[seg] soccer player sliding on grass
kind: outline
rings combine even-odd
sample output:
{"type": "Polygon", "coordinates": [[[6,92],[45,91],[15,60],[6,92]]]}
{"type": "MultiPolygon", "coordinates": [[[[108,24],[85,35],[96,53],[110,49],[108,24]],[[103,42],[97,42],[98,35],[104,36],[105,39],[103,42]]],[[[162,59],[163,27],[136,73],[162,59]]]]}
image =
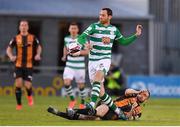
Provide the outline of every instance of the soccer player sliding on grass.
{"type": "Polygon", "coordinates": [[[148,100],[150,96],[150,92],[147,90],[138,91],[131,89],[124,89],[126,90],[122,90],[119,97],[114,100],[115,105],[119,108],[121,108],[121,109],[126,116],[127,117],[121,118],[119,118],[117,114],[105,104],[101,102],[98,103],[98,106],[97,106],[93,115],[89,115],[89,112],[92,112],[91,109],[80,109],[68,110],[65,112],[58,111],[58,110],[52,107],[49,107],[47,111],[58,116],[62,117],[66,119],[73,120],[117,120],[121,119],[126,120],[136,120],[140,118],[142,114],[142,104],[148,100]]]}
{"type": "MultiPolygon", "coordinates": [[[[128,45],[135,41],[137,37],[141,35],[142,30],[142,26],[141,25],[137,25],[136,29],[136,33],[126,38],[120,32],[116,27],[110,24],[111,19],[113,14],[111,9],[109,8],[104,8],[100,10],[99,18],[99,22],[91,24],[82,34],[78,37],[77,42],[81,44],[81,45],[85,45],[87,37],[89,37],[91,50],[90,49],[89,58],[88,68],[89,72],[89,77],[92,85],[91,98],[91,102],[86,104],[86,108],[91,108],[92,111],[94,109],[97,99],[99,98],[107,105],[117,114],[121,117],[123,117],[122,111],[113,103],[112,99],[105,91],[103,81],[104,83],[104,78],[109,70],[111,62],[111,51],[113,44],[115,40],[121,45],[128,45]]],[[[73,54],[78,56],[79,54],[78,52],[73,54]]]]}

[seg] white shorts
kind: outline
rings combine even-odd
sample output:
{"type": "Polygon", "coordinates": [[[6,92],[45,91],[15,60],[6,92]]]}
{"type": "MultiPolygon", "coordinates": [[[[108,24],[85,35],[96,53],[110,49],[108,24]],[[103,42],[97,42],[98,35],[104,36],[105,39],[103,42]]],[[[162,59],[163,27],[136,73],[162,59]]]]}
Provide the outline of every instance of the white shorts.
{"type": "MultiPolygon", "coordinates": [[[[96,72],[100,70],[100,71],[104,71],[106,76],[107,74],[107,73],[109,70],[111,64],[111,60],[109,59],[101,59],[103,60],[95,61],[89,61],[88,65],[89,77],[91,84],[93,82],[95,74],[96,74],[96,72]]],[[[103,79],[102,83],[104,81],[103,79]]]]}
{"type": "Polygon", "coordinates": [[[67,67],[65,67],[63,75],[63,79],[71,79],[71,80],[75,79],[76,83],[85,83],[85,69],[74,69],[67,67]]]}

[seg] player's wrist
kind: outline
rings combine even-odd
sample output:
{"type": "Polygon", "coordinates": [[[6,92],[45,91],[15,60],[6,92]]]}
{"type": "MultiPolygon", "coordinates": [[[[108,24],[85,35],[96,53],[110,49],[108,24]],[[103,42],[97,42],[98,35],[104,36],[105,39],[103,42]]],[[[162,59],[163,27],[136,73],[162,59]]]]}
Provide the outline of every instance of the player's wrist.
{"type": "Polygon", "coordinates": [[[139,36],[137,32],[133,35],[137,38],[139,36]]]}
{"type": "Polygon", "coordinates": [[[78,54],[80,55],[78,56],[82,55],[82,53],[80,50],[78,54]]]}

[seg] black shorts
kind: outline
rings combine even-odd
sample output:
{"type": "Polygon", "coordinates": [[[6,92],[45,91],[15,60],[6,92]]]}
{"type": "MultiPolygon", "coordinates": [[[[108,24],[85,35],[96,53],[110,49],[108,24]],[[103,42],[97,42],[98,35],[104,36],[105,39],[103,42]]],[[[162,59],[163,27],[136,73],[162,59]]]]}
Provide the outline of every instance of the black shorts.
{"type": "Polygon", "coordinates": [[[19,77],[24,78],[22,79],[28,81],[32,82],[32,77],[33,69],[31,68],[15,68],[14,75],[15,78],[21,78],[19,77]]]}
{"type": "Polygon", "coordinates": [[[100,118],[103,120],[117,120],[118,118],[118,116],[113,110],[109,109],[109,111],[102,117],[100,118]]]}

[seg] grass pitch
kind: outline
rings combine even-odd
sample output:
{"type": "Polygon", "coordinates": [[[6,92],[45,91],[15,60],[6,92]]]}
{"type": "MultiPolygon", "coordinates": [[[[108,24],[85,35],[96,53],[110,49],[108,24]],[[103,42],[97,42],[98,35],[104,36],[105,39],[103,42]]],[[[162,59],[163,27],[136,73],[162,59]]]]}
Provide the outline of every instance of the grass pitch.
{"type": "Polygon", "coordinates": [[[67,120],[53,115],[48,113],[46,110],[47,109],[49,105],[51,105],[61,110],[61,111],[65,111],[65,109],[68,103],[67,99],[60,97],[46,97],[36,96],[35,99],[35,104],[32,108],[27,105],[27,101],[24,96],[23,99],[23,109],[20,111],[16,111],[15,108],[15,104],[16,104],[14,96],[0,96],[0,125],[29,125],[39,126],[41,125],[48,126],[46,125],[67,126],[118,126],[122,126],[126,125],[130,126],[132,125],[136,126],[143,125],[147,126],[152,125],[154,126],[159,125],[164,125],[162,126],[171,125],[180,125],[180,99],[150,99],[149,101],[144,108],[142,118],[138,121],[79,121],[81,120],[73,121],[67,120]]]}

